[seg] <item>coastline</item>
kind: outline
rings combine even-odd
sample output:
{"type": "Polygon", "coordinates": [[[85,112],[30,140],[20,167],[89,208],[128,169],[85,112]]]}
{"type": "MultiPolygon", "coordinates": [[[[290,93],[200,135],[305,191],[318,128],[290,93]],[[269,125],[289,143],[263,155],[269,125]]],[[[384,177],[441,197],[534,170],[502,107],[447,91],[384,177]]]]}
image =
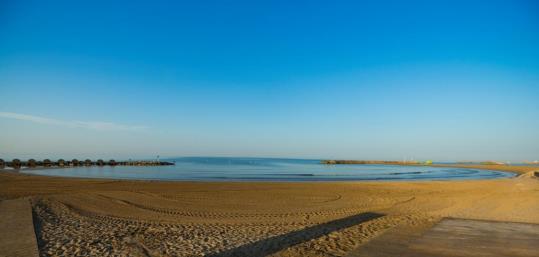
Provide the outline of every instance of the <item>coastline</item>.
{"type": "Polygon", "coordinates": [[[489,165],[475,164],[471,165],[467,164],[453,164],[449,165],[439,164],[434,164],[430,166],[439,167],[445,167],[468,168],[477,169],[492,170],[499,171],[512,172],[518,175],[520,175],[533,171],[539,171],[539,166],[531,166],[525,165],[527,166],[505,165],[489,165]]]}

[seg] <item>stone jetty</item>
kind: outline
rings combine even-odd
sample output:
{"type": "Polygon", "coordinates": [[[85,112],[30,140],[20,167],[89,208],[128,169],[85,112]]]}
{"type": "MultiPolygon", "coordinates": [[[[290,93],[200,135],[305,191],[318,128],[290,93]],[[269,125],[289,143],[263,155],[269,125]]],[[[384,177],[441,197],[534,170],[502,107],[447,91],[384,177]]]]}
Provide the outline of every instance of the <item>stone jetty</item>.
{"type": "Polygon", "coordinates": [[[138,160],[120,161],[116,161],[112,159],[107,161],[101,159],[94,161],[89,159],[81,160],[75,159],[69,160],[59,159],[55,161],[51,161],[50,159],[39,160],[31,159],[24,161],[19,160],[21,159],[14,159],[10,161],[5,161],[2,159],[0,159],[0,170],[9,167],[15,169],[25,168],[52,167],[67,167],[90,166],[158,166],[175,165],[175,163],[171,162],[151,160],[138,160]]]}

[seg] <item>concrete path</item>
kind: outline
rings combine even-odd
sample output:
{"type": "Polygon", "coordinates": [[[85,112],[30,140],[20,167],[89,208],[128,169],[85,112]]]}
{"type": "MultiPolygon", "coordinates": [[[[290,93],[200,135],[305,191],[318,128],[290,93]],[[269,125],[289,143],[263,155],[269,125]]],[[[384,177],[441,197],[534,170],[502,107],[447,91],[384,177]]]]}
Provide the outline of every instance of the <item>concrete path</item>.
{"type": "Polygon", "coordinates": [[[36,238],[34,230],[31,207],[30,202],[26,199],[20,198],[20,199],[0,201],[0,257],[35,257],[39,256],[36,238]]]}
{"type": "Polygon", "coordinates": [[[398,229],[386,233],[350,253],[350,257],[368,256],[373,257],[393,256],[418,257],[428,256],[449,257],[463,257],[467,256],[482,257],[534,257],[539,256],[539,224],[504,222],[459,219],[445,218],[431,228],[423,229],[417,228],[417,233],[412,233],[407,229],[408,233],[404,234],[398,229]]]}
{"type": "Polygon", "coordinates": [[[411,243],[420,238],[423,233],[431,228],[437,221],[433,221],[431,222],[426,222],[416,226],[402,225],[397,226],[387,231],[381,235],[373,239],[366,244],[348,253],[347,257],[362,257],[366,256],[371,257],[388,257],[403,256],[403,254],[408,248],[411,243]]]}

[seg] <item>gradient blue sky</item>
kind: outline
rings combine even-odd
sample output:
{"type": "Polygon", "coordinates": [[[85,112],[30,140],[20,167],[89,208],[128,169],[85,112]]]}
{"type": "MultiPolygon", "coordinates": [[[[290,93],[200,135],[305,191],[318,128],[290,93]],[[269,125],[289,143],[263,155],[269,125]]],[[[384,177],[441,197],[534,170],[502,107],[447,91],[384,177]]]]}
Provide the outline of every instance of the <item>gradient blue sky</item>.
{"type": "Polygon", "coordinates": [[[141,158],[155,156],[241,156],[384,159],[482,160],[490,159],[516,161],[539,159],[539,5],[537,1],[191,1],[0,1],[0,158],[80,158],[141,158]]]}

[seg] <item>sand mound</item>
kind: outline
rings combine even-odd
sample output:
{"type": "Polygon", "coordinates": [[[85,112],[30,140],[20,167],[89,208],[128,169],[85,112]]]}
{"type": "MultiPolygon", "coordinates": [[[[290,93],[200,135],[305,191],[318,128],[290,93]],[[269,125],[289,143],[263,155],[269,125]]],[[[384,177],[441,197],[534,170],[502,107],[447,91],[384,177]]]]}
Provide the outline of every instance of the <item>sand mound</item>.
{"type": "Polygon", "coordinates": [[[527,172],[518,176],[518,178],[530,178],[539,179],[539,170],[537,171],[533,171],[527,172]]]}

